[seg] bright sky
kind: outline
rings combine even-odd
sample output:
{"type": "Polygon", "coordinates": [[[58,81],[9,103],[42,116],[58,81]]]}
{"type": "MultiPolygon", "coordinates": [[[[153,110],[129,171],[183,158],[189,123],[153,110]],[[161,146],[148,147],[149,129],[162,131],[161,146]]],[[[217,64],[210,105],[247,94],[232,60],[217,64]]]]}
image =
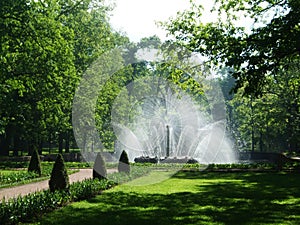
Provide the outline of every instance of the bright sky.
{"type": "MultiPolygon", "coordinates": [[[[137,42],[142,38],[151,36],[155,34],[159,36],[162,40],[166,39],[166,33],[155,24],[155,21],[166,21],[169,17],[174,16],[175,18],[176,12],[189,8],[189,0],[114,0],[116,7],[112,13],[113,15],[111,18],[111,23],[114,28],[119,31],[120,30],[124,32],[129,36],[132,41],[137,42]]],[[[211,6],[213,1],[211,0],[200,0],[196,1],[203,4],[205,8],[211,6]]]]}

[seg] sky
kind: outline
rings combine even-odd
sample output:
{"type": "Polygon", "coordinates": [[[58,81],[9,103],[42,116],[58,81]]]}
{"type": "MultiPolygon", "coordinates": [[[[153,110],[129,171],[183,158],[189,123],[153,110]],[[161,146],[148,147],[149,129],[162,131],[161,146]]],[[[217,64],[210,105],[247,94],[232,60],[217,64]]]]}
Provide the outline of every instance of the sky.
{"type": "MultiPolygon", "coordinates": [[[[115,29],[126,33],[132,41],[137,42],[142,38],[151,36],[155,34],[159,36],[162,40],[166,40],[166,32],[156,26],[155,21],[165,21],[171,16],[175,17],[177,11],[182,11],[189,8],[189,0],[113,0],[116,4],[116,8],[112,12],[112,16],[110,20],[113,27],[115,29]]],[[[212,7],[212,0],[196,0],[199,2],[206,8],[212,7]]],[[[207,15],[207,19],[208,17],[211,15],[207,15]]]]}
{"type": "MultiPolygon", "coordinates": [[[[161,40],[166,40],[166,31],[156,25],[156,21],[167,21],[171,17],[175,17],[178,11],[183,11],[190,8],[190,0],[105,0],[111,3],[117,4],[111,14],[110,21],[114,29],[124,32],[134,42],[138,42],[142,38],[151,36],[155,34],[160,37],[161,40]]],[[[204,6],[204,11],[202,12],[201,21],[204,23],[214,21],[218,18],[215,12],[214,16],[210,11],[214,4],[214,0],[192,0],[197,4],[204,6]]],[[[246,30],[250,33],[253,23],[253,19],[244,18],[241,13],[241,20],[237,21],[235,25],[241,26],[245,26],[246,30]]]]}

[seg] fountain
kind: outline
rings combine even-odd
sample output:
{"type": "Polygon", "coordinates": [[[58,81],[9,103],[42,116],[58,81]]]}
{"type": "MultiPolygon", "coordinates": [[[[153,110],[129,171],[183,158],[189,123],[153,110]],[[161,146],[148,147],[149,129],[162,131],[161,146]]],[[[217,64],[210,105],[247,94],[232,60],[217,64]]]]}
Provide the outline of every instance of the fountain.
{"type": "Polygon", "coordinates": [[[170,155],[170,130],[169,125],[166,125],[167,132],[166,135],[167,140],[166,149],[166,157],[169,157],[170,155]]]}
{"type": "Polygon", "coordinates": [[[225,119],[210,112],[207,97],[204,97],[197,102],[188,94],[166,80],[159,77],[146,78],[141,78],[124,88],[115,101],[112,112],[112,118],[114,130],[118,141],[116,148],[117,152],[125,149],[128,153],[130,161],[134,161],[135,158],[142,157],[157,158],[159,162],[167,159],[181,159],[182,162],[186,162],[192,158],[201,163],[207,164],[212,163],[232,163],[236,161],[235,153],[232,148],[230,142],[225,133],[225,119]],[[125,115],[120,116],[120,112],[122,107],[121,100],[125,98],[133,100],[127,106],[131,111],[125,115]],[[147,87],[141,92],[140,87],[147,87]]]}
{"type": "MultiPolygon", "coordinates": [[[[148,76],[141,76],[122,89],[118,96],[114,101],[111,112],[111,120],[116,138],[115,142],[116,160],[122,150],[126,150],[131,161],[140,156],[155,158],[159,161],[166,159],[186,159],[193,158],[203,164],[216,163],[230,163],[235,162],[235,153],[231,146],[230,139],[226,137],[225,113],[224,100],[220,87],[208,84],[214,79],[205,79],[199,75],[194,75],[194,80],[202,84],[203,79],[209,83],[202,86],[207,87],[204,95],[194,96],[190,95],[189,90],[184,91],[174,84],[158,75],[153,74],[148,76]]],[[[95,159],[95,150],[102,151],[103,147],[95,122],[95,110],[99,93],[112,76],[124,67],[122,55],[118,48],[104,54],[87,70],[82,79],[74,97],[72,113],[72,121],[75,139],[85,160],[92,163],[95,159]],[[104,63],[107,61],[115,63],[104,63]]],[[[127,62],[132,64],[137,62],[127,62]]],[[[178,66],[180,68],[180,61],[178,66]]]]}

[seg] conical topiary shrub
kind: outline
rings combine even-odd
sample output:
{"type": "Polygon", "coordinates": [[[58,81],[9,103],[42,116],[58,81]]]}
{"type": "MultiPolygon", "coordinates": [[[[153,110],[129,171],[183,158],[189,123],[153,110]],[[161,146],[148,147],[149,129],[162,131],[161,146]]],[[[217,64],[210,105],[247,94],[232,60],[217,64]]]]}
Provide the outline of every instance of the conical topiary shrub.
{"type": "Polygon", "coordinates": [[[98,178],[99,180],[104,179],[106,179],[107,173],[105,162],[101,153],[99,152],[96,157],[93,168],[93,179],[94,179],[98,178]]]}
{"type": "Polygon", "coordinates": [[[130,172],[130,168],[128,156],[125,150],[123,150],[120,157],[118,167],[118,171],[121,172],[129,173],[130,172]]]}
{"type": "Polygon", "coordinates": [[[39,175],[40,177],[42,173],[41,168],[41,164],[40,159],[37,148],[35,148],[32,153],[28,169],[28,172],[33,172],[39,175]]]}
{"type": "Polygon", "coordinates": [[[69,188],[69,179],[66,168],[65,167],[63,158],[61,154],[58,154],[52,170],[51,175],[49,182],[49,187],[51,192],[53,192],[57,190],[68,190],[69,188]]]}

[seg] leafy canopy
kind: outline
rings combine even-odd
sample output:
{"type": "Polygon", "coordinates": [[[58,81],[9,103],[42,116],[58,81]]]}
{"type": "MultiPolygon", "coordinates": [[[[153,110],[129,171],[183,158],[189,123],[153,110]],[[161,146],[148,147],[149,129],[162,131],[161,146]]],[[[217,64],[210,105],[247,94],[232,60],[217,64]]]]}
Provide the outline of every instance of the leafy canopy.
{"type": "Polygon", "coordinates": [[[179,43],[193,51],[198,52],[208,57],[213,64],[221,67],[226,66],[234,69],[232,74],[236,80],[236,85],[235,90],[245,86],[245,93],[250,93],[259,94],[266,81],[266,76],[270,74],[275,73],[280,69],[289,66],[288,60],[294,60],[300,57],[300,1],[296,0],[226,0],[215,0],[215,4],[212,11],[219,15],[216,22],[203,23],[201,16],[204,8],[192,2],[192,6],[189,10],[178,13],[177,17],[162,25],[167,29],[170,34],[174,36],[179,43]],[[248,31],[245,24],[239,25],[243,17],[249,17],[253,23],[252,27],[248,31]]]}

